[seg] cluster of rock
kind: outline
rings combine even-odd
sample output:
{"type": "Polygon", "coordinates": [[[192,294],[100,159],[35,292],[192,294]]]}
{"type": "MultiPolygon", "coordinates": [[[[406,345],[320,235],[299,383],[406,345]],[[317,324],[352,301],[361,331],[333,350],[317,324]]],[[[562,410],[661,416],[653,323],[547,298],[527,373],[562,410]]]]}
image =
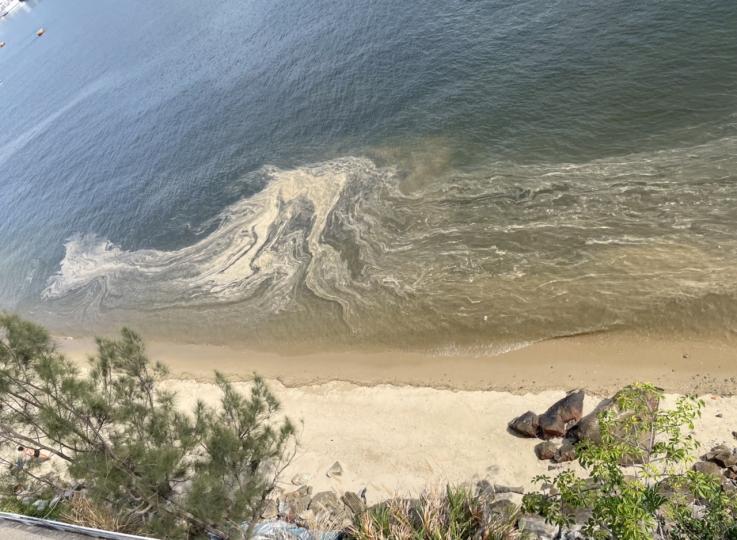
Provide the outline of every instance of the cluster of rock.
{"type": "MultiPolygon", "coordinates": [[[[354,522],[355,516],[366,511],[365,490],[359,493],[348,491],[340,495],[332,491],[323,491],[313,494],[313,488],[307,484],[307,477],[298,474],[293,477],[291,483],[298,487],[292,490],[276,489],[271,498],[266,501],[260,517],[265,521],[260,524],[255,538],[265,539],[278,538],[313,538],[310,531],[338,531],[345,530],[354,522]]],[[[341,476],[343,472],[340,462],[334,462],[325,475],[332,478],[341,476]]],[[[335,532],[331,536],[338,538],[341,533],[335,532]]],[[[319,537],[325,537],[326,533],[320,533],[319,537]]]]}
{"type": "MultiPolygon", "coordinates": [[[[508,425],[509,430],[515,435],[523,437],[537,437],[544,441],[535,447],[536,456],[542,460],[549,460],[558,463],[574,460],[576,456],[575,445],[582,441],[587,441],[597,444],[601,442],[599,418],[603,411],[614,410],[616,420],[621,421],[635,413],[630,410],[620,410],[617,405],[619,394],[602,400],[589,415],[582,416],[583,406],[585,394],[583,390],[574,390],[550,407],[545,413],[538,415],[529,411],[511,421],[508,425]],[[563,438],[561,444],[555,444],[550,439],[563,438]]],[[[642,430],[638,435],[642,440],[634,440],[632,434],[623,432],[616,435],[634,445],[648,451],[651,444],[647,430],[642,430]]],[[[653,413],[659,409],[659,395],[654,392],[642,394],[649,411],[653,413]]],[[[624,458],[620,465],[632,465],[637,458],[624,458]]]]}
{"type": "Polygon", "coordinates": [[[694,470],[713,476],[721,480],[722,485],[726,491],[733,493],[737,493],[737,448],[730,448],[725,444],[721,444],[714,447],[700,458],[693,466],[694,470]]]}
{"type": "Polygon", "coordinates": [[[584,418],[582,416],[585,393],[581,390],[575,390],[570,392],[563,398],[554,404],[542,414],[538,415],[530,410],[508,423],[509,430],[520,437],[539,438],[543,441],[534,448],[538,459],[549,460],[558,463],[575,459],[575,444],[585,435],[590,435],[598,421],[598,417],[593,413],[584,418]],[[563,442],[558,445],[549,439],[564,438],[563,442]]]}

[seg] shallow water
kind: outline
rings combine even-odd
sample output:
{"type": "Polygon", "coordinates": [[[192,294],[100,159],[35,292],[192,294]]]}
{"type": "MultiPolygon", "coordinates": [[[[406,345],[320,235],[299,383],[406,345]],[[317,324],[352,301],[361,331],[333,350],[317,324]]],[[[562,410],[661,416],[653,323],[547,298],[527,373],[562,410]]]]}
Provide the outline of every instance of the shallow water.
{"type": "Polygon", "coordinates": [[[597,3],[584,8],[563,2],[439,2],[419,7],[386,2],[220,2],[215,10],[200,3],[103,5],[89,0],[67,4],[44,0],[15,11],[0,24],[0,144],[0,307],[18,311],[66,333],[105,332],[126,323],[153,337],[273,347],[286,342],[424,348],[444,354],[461,349],[493,352],[550,337],[619,329],[731,336],[737,325],[737,5],[731,2],[597,3]],[[41,39],[33,34],[40,25],[48,30],[41,39]]]}

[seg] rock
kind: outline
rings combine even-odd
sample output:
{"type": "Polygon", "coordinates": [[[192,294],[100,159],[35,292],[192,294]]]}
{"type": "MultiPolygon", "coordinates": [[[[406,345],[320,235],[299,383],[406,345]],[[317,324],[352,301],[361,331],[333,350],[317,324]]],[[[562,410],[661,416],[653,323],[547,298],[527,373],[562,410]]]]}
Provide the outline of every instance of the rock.
{"type": "Polygon", "coordinates": [[[524,488],[521,486],[509,486],[497,484],[493,484],[493,488],[495,493],[499,494],[504,493],[511,493],[524,494],[524,488]]]}
{"type": "MultiPolygon", "coordinates": [[[[627,431],[624,423],[620,423],[621,429],[617,430],[617,421],[622,421],[634,415],[634,411],[629,410],[623,411],[619,410],[616,403],[621,392],[630,389],[628,387],[615,394],[614,398],[602,400],[593,412],[583,418],[566,432],[566,438],[574,442],[585,441],[590,441],[596,444],[601,443],[601,436],[598,418],[602,412],[613,409],[616,414],[614,420],[614,436],[626,443],[642,450],[642,454],[647,454],[651,443],[648,431],[643,420],[643,428],[636,435],[627,431]],[[634,440],[637,435],[640,440],[634,440]]],[[[633,399],[639,399],[647,409],[654,411],[659,407],[659,397],[655,392],[649,393],[642,392],[640,396],[633,399]]],[[[626,466],[641,462],[643,455],[630,455],[622,459],[621,465],[626,466]]]]}
{"type": "Polygon", "coordinates": [[[737,439],[737,431],[732,431],[731,433],[733,437],[733,438],[737,439]]]}
{"type": "Polygon", "coordinates": [[[704,460],[714,462],[725,468],[737,466],[737,454],[731,449],[725,445],[718,445],[705,454],[702,458],[704,460]]]}
{"type": "Polygon", "coordinates": [[[512,503],[516,506],[520,506],[522,504],[523,496],[522,494],[510,492],[506,492],[504,493],[500,493],[494,496],[494,502],[506,501],[512,503]]]}
{"type": "Polygon", "coordinates": [[[341,466],[340,462],[336,461],[328,470],[325,475],[330,478],[334,477],[338,477],[342,475],[343,471],[342,464],[341,466]]]}
{"type": "Polygon", "coordinates": [[[339,511],[343,511],[343,504],[334,492],[330,491],[322,491],[313,496],[308,507],[310,509],[317,514],[321,512],[328,511],[332,513],[335,513],[339,511]]]}
{"type": "Polygon", "coordinates": [[[308,477],[304,474],[296,474],[292,477],[291,482],[292,484],[298,486],[306,485],[308,481],[308,477]]]}
{"type": "Polygon", "coordinates": [[[549,441],[545,441],[547,442],[542,442],[536,445],[534,449],[536,455],[539,460],[551,460],[556,454],[558,449],[555,443],[549,441]]]}
{"type": "Polygon", "coordinates": [[[316,494],[312,499],[309,506],[309,510],[314,513],[316,521],[320,528],[328,530],[338,529],[343,527],[345,523],[350,523],[351,519],[345,506],[335,493],[331,491],[326,491],[316,494]]]}
{"type": "Polygon", "coordinates": [[[25,506],[30,506],[34,501],[35,500],[31,497],[29,496],[25,496],[21,498],[21,503],[25,506]]]}
{"type": "Polygon", "coordinates": [[[483,479],[478,481],[476,487],[476,495],[480,497],[486,497],[493,498],[495,492],[494,487],[487,479],[483,479]]]}
{"type": "Polygon", "coordinates": [[[561,446],[557,450],[555,454],[552,459],[555,463],[559,463],[571,461],[575,460],[576,456],[575,445],[569,440],[565,440],[561,446]]]}
{"type": "Polygon", "coordinates": [[[308,509],[301,512],[296,517],[294,521],[296,525],[307,529],[314,530],[318,528],[318,522],[314,512],[312,510],[308,509]]]}
{"type": "Polygon", "coordinates": [[[48,506],[48,501],[42,499],[38,499],[31,505],[37,513],[38,512],[44,512],[48,506]]]}
{"type": "Polygon", "coordinates": [[[552,415],[541,415],[539,418],[540,425],[539,430],[539,437],[545,440],[555,438],[560,438],[565,436],[568,426],[562,419],[560,416],[552,415]]]}
{"type": "Polygon", "coordinates": [[[261,518],[269,520],[274,519],[278,516],[278,508],[277,501],[272,499],[268,499],[264,502],[264,506],[261,512],[261,518]]]}
{"type": "Polygon", "coordinates": [[[531,533],[541,540],[551,540],[557,535],[557,528],[555,525],[547,524],[542,517],[527,514],[519,517],[516,525],[521,533],[531,533]]]}
{"type": "Polygon", "coordinates": [[[527,411],[527,412],[509,422],[508,427],[513,433],[523,437],[533,438],[538,436],[539,420],[537,415],[531,411],[527,411]]]}
{"type": "Polygon", "coordinates": [[[488,522],[492,521],[495,522],[501,520],[506,520],[512,517],[516,513],[518,506],[512,501],[503,499],[491,503],[486,510],[486,515],[489,517],[484,521],[488,522]]]}
{"type": "Polygon", "coordinates": [[[575,390],[569,392],[565,397],[557,402],[548,409],[545,414],[551,413],[560,416],[565,423],[579,421],[582,417],[583,406],[585,394],[584,390],[575,390]]]}
{"type": "Polygon", "coordinates": [[[278,507],[278,515],[293,518],[308,509],[311,501],[312,489],[310,486],[302,486],[294,491],[283,495],[280,499],[278,507]]]}
{"type": "Polygon", "coordinates": [[[568,427],[573,423],[579,421],[582,415],[584,396],[584,390],[571,391],[562,399],[552,405],[546,412],[539,416],[539,427],[541,437],[545,439],[560,437],[564,436],[568,427]]]}
{"type": "Polygon", "coordinates": [[[341,499],[344,504],[355,516],[364,512],[366,508],[364,501],[356,493],[348,491],[350,492],[345,492],[341,499]]]}
{"type": "Polygon", "coordinates": [[[693,470],[700,472],[704,474],[710,475],[716,478],[722,478],[722,470],[720,466],[715,463],[710,461],[697,461],[693,466],[693,470]]]}

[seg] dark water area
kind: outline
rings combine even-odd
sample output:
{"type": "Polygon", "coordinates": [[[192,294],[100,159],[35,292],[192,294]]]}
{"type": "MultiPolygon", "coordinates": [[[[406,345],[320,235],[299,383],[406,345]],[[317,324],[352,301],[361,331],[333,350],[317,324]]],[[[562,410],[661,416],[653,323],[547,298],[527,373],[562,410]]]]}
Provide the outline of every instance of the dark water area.
{"type": "Polygon", "coordinates": [[[0,21],[0,159],[0,309],[17,311],[64,333],[108,332],[125,323],[158,338],[271,347],[285,342],[457,350],[472,347],[490,351],[549,337],[612,330],[730,336],[737,330],[737,8],[735,2],[469,2],[298,2],[225,0],[215,5],[185,0],[171,3],[39,0],[26,2],[0,21]]]}

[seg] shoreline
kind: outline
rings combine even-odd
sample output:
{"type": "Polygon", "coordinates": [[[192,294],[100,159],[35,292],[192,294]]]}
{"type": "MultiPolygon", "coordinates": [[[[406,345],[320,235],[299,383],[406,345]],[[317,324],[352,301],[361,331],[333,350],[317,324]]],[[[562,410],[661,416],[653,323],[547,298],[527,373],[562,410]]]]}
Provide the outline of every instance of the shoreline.
{"type": "MultiPolygon", "coordinates": [[[[659,384],[667,390],[663,405],[672,408],[678,396],[695,390],[706,401],[703,413],[694,426],[703,452],[720,443],[732,444],[737,414],[737,391],[730,377],[737,381],[737,349],[728,345],[697,341],[636,340],[631,337],[599,335],[552,340],[490,358],[441,357],[410,353],[331,353],[285,356],[214,346],[148,342],[149,358],[167,363],[172,371],[161,386],[176,393],[177,406],[190,411],[198,399],[215,406],[221,396],[212,381],[212,370],[218,368],[232,377],[236,390],[248,392],[250,373],[258,370],[282,405],[282,413],[296,422],[298,445],[295,458],[281,476],[279,488],[288,493],[305,483],[317,491],[360,492],[365,488],[369,505],[395,496],[414,497],[428,489],[483,480],[530,490],[534,476],[551,473],[550,462],[538,460],[533,450],[539,439],[522,439],[507,432],[508,421],[530,409],[540,414],[572,388],[585,387],[584,414],[593,410],[600,400],[637,379],[659,384]],[[344,471],[339,477],[327,477],[327,471],[337,460],[344,471]],[[700,370],[712,373],[721,368],[720,377],[695,378],[700,370]]],[[[93,339],[65,339],[58,341],[60,350],[73,360],[81,361],[95,348],[93,339]]],[[[556,471],[578,466],[574,462],[554,466],[556,471]]]]}
{"type": "MultiPolygon", "coordinates": [[[[490,390],[510,392],[514,394],[580,388],[601,395],[609,394],[634,381],[648,381],[671,393],[737,395],[737,344],[699,339],[675,339],[637,336],[630,334],[595,334],[547,340],[496,355],[436,355],[418,352],[388,351],[384,352],[338,351],[289,355],[216,345],[176,343],[146,340],[149,357],[170,367],[170,379],[212,382],[214,369],[220,371],[234,381],[248,381],[256,373],[269,380],[275,380],[290,388],[317,385],[337,381],[368,387],[385,385],[457,390],[490,390]]],[[[94,338],[56,338],[58,349],[73,361],[84,362],[95,350],[94,338]]]]}

